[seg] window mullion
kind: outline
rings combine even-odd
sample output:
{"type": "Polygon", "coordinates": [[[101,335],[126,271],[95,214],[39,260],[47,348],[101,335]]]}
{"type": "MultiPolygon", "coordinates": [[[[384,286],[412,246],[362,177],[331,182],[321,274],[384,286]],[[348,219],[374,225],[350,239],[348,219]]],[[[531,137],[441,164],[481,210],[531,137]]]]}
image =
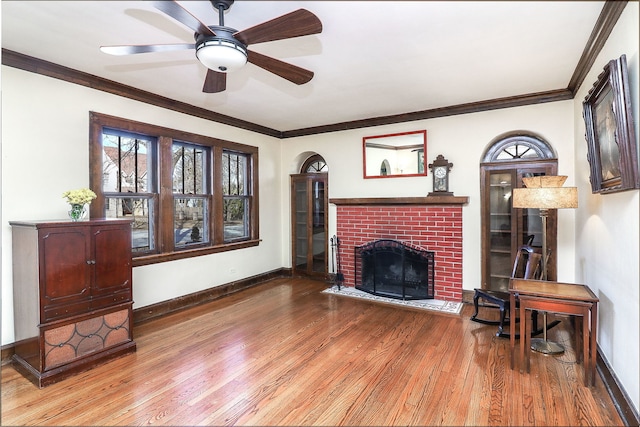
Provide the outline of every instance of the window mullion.
{"type": "Polygon", "coordinates": [[[228,186],[228,193],[229,195],[233,194],[232,179],[232,163],[233,165],[232,157],[233,159],[232,154],[227,157],[229,158],[229,162],[227,170],[228,174],[227,178],[228,186]]]}
{"type": "Polygon", "coordinates": [[[223,183],[225,180],[222,167],[223,163],[223,148],[217,145],[213,150],[213,165],[211,175],[212,173],[212,203],[210,209],[212,237],[213,244],[222,244],[224,241],[224,226],[223,209],[224,205],[223,188],[223,183]]]}
{"type": "Polygon", "coordinates": [[[193,176],[192,180],[193,184],[193,189],[192,187],[193,194],[198,194],[197,189],[197,179],[196,179],[198,168],[197,170],[197,166],[196,149],[194,148],[192,149],[193,169],[193,176]]]}
{"type": "Polygon", "coordinates": [[[235,163],[236,169],[235,167],[236,183],[236,195],[241,195],[240,188],[241,188],[240,183],[240,157],[239,155],[235,155],[235,163]]]}
{"type": "Polygon", "coordinates": [[[180,152],[181,150],[181,185],[182,195],[186,194],[186,189],[185,168],[185,148],[186,147],[182,146],[180,152]]]}
{"type": "Polygon", "coordinates": [[[117,186],[117,190],[118,192],[122,192],[122,169],[123,171],[122,164],[122,137],[118,135],[118,167],[117,186]]]}
{"type": "Polygon", "coordinates": [[[173,139],[169,137],[163,136],[158,138],[159,170],[159,197],[157,217],[158,248],[162,252],[174,251],[173,213],[174,209],[173,180],[173,155],[172,151],[173,139]]]}
{"type": "Polygon", "coordinates": [[[137,193],[139,192],[138,183],[139,170],[138,169],[138,155],[139,145],[139,141],[136,137],[134,144],[134,175],[133,179],[134,183],[134,192],[137,193]]]}

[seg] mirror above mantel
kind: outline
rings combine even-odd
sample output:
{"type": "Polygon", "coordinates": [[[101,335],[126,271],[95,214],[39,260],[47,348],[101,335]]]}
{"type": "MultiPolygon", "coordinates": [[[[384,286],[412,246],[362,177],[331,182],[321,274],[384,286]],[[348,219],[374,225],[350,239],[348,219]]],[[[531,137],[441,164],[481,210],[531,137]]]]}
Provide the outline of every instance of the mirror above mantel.
{"type": "Polygon", "coordinates": [[[427,174],[425,165],[426,141],[426,130],[415,131],[392,134],[363,137],[363,158],[364,178],[382,178],[416,176],[423,176],[427,174]]]}

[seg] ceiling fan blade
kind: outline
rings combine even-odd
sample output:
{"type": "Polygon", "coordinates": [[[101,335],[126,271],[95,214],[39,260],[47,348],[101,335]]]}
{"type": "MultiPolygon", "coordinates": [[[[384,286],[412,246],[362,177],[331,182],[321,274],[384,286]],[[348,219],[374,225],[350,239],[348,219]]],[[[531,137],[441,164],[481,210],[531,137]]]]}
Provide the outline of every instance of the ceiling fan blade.
{"type": "Polygon", "coordinates": [[[263,55],[250,50],[248,52],[248,62],[249,62],[296,84],[301,85],[307,83],[313,78],[314,74],[313,72],[299,67],[289,63],[284,62],[268,56],[263,55]]]}
{"type": "Polygon", "coordinates": [[[167,44],[145,45],[131,45],[109,46],[101,46],[100,49],[103,53],[114,55],[125,55],[154,52],[160,52],[193,49],[195,48],[195,44],[191,43],[182,43],[178,44],[167,44]]]}
{"type": "Polygon", "coordinates": [[[203,92],[208,93],[216,93],[224,91],[226,88],[226,78],[227,74],[208,69],[207,72],[203,88],[203,92]]]}
{"type": "Polygon", "coordinates": [[[190,28],[197,33],[207,35],[216,35],[213,31],[179,4],[174,1],[154,1],[153,3],[154,7],[190,28]]]}
{"type": "Polygon", "coordinates": [[[302,36],[319,33],[322,31],[322,24],[316,15],[304,9],[300,9],[238,32],[234,34],[234,38],[247,45],[302,36]]]}

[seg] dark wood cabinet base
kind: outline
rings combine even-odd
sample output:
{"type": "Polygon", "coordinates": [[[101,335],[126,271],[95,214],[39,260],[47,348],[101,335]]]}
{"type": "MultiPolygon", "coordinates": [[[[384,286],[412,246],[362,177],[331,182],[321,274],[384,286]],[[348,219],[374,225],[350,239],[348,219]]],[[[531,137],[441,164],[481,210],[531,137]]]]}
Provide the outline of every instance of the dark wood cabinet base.
{"type": "Polygon", "coordinates": [[[37,386],[44,387],[98,365],[103,361],[136,351],[136,345],[132,338],[132,302],[110,308],[99,310],[60,321],[39,326],[39,332],[37,336],[17,343],[13,361],[17,370],[27,377],[37,386]]]}
{"type": "Polygon", "coordinates": [[[41,373],[19,355],[14,353],[12,360],[14,368],[31,381],[38,387],[42,388],[60,381],[71,376],[91,369],[108,361],[136,351],[136,343],[133,341],[129,341],[103,351],[102,352],[89,354],[72,362],[41,373]]]}

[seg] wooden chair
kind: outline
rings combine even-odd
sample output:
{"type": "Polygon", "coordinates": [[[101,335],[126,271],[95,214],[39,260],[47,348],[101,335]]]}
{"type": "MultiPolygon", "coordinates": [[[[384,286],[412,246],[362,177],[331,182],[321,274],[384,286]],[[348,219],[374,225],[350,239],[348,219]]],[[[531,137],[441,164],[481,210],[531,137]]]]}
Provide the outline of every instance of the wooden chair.
{"type": "MultiPolygon", "coordinates": [[[[509,334],[504,329],[511,319],[506,319],[510,310],[510,297],[509,292],[476,288],[473,299],[475,311],[470,320],[485,324],[498,325],[497,337],[509,337],[509,334]],[[500,321],[495,321],[478,318],[479,304],[480,299],[485,301],[500,309],[500,321]]],[[[514,263],[511,276],[512,278],[533,279],[538,279],[541,275],[541,254],[532,247],[528,245],[523,245],[518,249],[514,263]]],[[[541,333],[537,329],[537,313],[531,313],[534,317],[533,323],[534,335],[541,333]]]]}

